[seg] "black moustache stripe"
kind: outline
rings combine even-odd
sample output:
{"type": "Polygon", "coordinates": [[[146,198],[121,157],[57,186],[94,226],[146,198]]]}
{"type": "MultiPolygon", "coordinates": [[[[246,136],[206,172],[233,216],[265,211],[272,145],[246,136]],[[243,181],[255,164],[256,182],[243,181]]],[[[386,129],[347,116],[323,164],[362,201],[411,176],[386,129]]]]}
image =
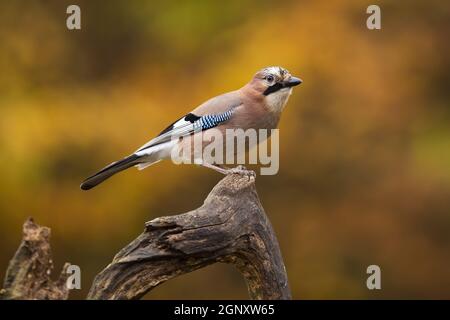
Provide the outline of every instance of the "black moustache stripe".
{"type": "Polygon", "coordinates": [[[272,93],[276,92],[285,87],[282,83],[277,83],[267,88],[263,93],[263,94],[267,96],[268,95],[272,93]]]}

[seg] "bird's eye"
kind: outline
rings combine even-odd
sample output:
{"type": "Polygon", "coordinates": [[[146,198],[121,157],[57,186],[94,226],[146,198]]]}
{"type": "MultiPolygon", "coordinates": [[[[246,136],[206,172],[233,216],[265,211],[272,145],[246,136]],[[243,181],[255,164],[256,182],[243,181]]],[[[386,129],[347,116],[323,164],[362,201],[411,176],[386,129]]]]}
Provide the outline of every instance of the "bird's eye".
{"type": "Polygon", "coordinates": [[[272,75],[268,75],[266,78],[266,80],[270,83],[274,81],[274,77],[272,75]]]}

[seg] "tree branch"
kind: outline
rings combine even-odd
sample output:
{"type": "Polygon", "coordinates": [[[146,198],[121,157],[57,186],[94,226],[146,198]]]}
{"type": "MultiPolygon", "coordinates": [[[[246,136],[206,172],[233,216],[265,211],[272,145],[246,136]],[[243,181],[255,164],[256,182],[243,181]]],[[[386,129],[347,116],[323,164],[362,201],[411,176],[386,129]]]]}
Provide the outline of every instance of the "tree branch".
{"type": "MultiPolygon", "coordinates": [[[[237,267],[246,280],[250,298],[255,299],[290,299],[291,297],[285,269],[276,237],[257,195],[254,177],[234,174],[225,177],[214,187],[200,208],[180,215],[163,217],[147,222],[144,232],[119,252],[108,266],[96,276],[87,298],[92,299],[138,299],[159,285],[170,279],[217,262],[229,263],[237,267]]],[[[1,295],[5,299],[67,299],[68,291],[65,285],[66,277],[64,268],[61,278],[54,283],[48,276],[52,266],[49,239],[50,229],[35,224],[31,219],[24,224],[24,239],[16,254],[10,263],[1,295]]]]}
{"type": "Polygon", "coordinates": [[[113,260],[95,279],[88,296],[89,299],[138,299],[158,285],[170,279],[217,262],[222,262],[234,264],[245,277],[251,299],[291,299],[287,277],[277,240],[256,192],[254,177],[229,175],[215,186],[200,208],[180,215],[157,218],[147,223],[145,231],[136,239],[120,251],[113,260]]]}

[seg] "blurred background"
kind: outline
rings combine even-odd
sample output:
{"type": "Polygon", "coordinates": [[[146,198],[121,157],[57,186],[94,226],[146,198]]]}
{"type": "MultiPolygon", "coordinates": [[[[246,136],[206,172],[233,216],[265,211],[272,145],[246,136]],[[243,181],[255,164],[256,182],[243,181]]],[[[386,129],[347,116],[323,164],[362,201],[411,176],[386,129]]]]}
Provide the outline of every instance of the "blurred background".
{"type": "MultiPolygon", "coordinates": [[[[101,167],[130,153],[175,120],[211,96],[242,87],[260,67],[281,65],[305,81],[294,90],[280,124],[280,170],[277,175],[257,177],[258,193],[278,235],[294,299],[339,298],[450,298],[450,41],[450,5],[443,1],[375,1],[381,7],[382,29],[376,32],[366,29],[366,8],[374,1],[107,1],[29,1],[19,0],[0,3],[0,274],[3,278],[8,262],[20,243],[22,224],[28,216],[51,228],[56,275],[65,261],[82,267],[82,290],[72,290],[71,298],[84,298],[95,275],[112,260],[113,256],[143,230],[144,222],[159,216],[175,214],[197,208],[222,176],[208,169],[162,162],[143,171],[128,170],[87,193],[78,189],[81,181],[101,167]],[[382,267],[382,291],[366,289],[366,268],[373,263],[382,267]],[[66,27],[66,9],[69,4],[80,5],[82,30],[70,32],[66,27]]],[[[230,266],[218,264],[166,282],[145,297],[149,299],[192,299],[247,298],[245,283],[238,272],[230,266]]]]}

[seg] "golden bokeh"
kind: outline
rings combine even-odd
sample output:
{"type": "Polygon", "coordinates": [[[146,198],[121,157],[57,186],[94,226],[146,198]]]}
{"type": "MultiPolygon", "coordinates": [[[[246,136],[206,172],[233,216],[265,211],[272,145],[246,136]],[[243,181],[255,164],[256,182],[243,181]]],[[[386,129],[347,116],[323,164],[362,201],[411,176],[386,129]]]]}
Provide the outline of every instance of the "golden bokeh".
{"type": "MultiPolygon", "coordinates": [[[[279,238],[294,299],[327,298],[450,298],[450,162],[449,31],[450,5],[443,1],[381,1],[382,30],[366,29],[366,3],[359,1],[157,1],[76,1],[82,12],[82,30],[70,32],[65,26],[66,7],[74,1],[3,1],[0,5],[0,205],[0,275],[4,275],[8,262],[20,243],[22,222],[29,216],[52,229],[52,245],[57,273],[66,261],[79,265],[82,271],[82,290],[71,293],[71,298],[84,298],[96,273],[109,263],[116,252],[143,231],[144,222],[156,217],[184,212],[198,207],[221,176],[213,171],[193,166],[177,166],[167,161],[140,172],[130,169],[87,193],[79,190],[80,181],[103,166],[126,155],[160,132],[164,127],[210,97],[243,86],[258,68],[280,64],[305,82],[294,90],[280,124],[280,172],[276,175],[256,178],[260,198],[279,238]],[[382,269],[382,291],[369,291],[366,287],[366,268],[375,263],[382,269]]],[[[238,272],[228,266],[216,265],[170,281],[145,297],[150,299],[247,298],[246,287],[238,272]]]]}

